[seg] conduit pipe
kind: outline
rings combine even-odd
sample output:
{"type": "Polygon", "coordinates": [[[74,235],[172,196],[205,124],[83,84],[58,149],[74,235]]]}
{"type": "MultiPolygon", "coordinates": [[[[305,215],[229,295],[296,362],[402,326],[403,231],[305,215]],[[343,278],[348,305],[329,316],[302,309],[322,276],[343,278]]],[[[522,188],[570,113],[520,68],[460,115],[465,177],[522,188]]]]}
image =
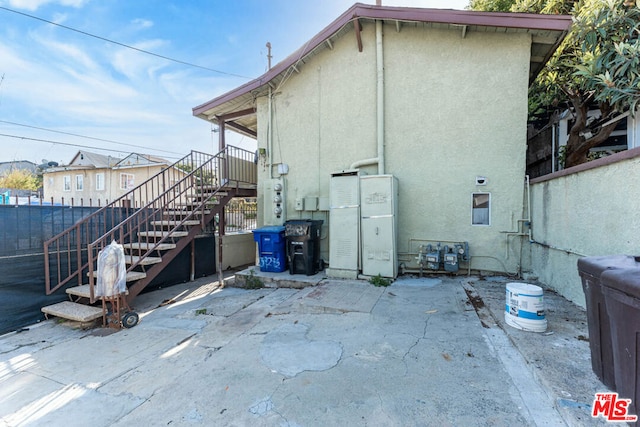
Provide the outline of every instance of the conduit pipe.
{"type": "Polygon", "coordinates": [[[376,20],[376,67],[377,77],[376,92],[377,96],[376,103],[376,127],[377,157],[357,161],[351,164],[350,169],[357,169],[363,166],[378,164],[378,174],[385,174],[384,130],[385,132],[384,113],[384,75],[383,52],[383,41],[382,20],[376,20]]]}
{"type": "Polygon", "coordinates": [[[272,96],[273,96],[271,87],[270,85],[268,95],[268,128],[267,143],[269,170],[269,178],[272,179],[273,177],[273,160],[272,151],[273,129],[272,104],[273,100],[272,96]]]}
{"type": "Polygon", "coordinates": [[[350,169],[357,169],[363,166],[375,164],[379,164],[379,158],[377,157],[375,158],[366,159],[360,160],[355,162],[350,165],[350,169]]]}
{"type": "Polygon", "coordinates": [[[382,20],[376,20],[376,54],[377,76],[377,145],[378,167],[378,174],[385,174],[384,139],[384,132],[385,128],[384,117],[384,105],[385,101],[384,94],[384,74],[383,51],[383,37],[382,20]]]}

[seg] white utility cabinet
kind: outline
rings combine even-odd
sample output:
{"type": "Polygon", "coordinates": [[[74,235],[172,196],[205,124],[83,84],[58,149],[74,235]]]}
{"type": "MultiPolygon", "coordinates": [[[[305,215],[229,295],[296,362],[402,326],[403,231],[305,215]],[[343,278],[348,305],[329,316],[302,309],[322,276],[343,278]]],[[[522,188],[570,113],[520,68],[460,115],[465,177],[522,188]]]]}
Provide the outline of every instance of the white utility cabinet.
{"type": "Polygon", "coordinates": [[[359,192],[359,175],[357,171],[348,171],[332,174],[330,182],[330,196],[329,229],[330,242],[329,259],[329,267],[327,274],[331,277],[356,278],[359,270],[359,228],[360,214],[359,205],[360,201],[359,192]]]}
{"type": "Polygon", "coordinates": [[[361,250],[362,258],[362,274],[369,276],[380,275],[384,277],[393,278],[397,277],[397,214],[398,192],[398,179],[391,175],[372,175],[360,177],[361,250]]]}

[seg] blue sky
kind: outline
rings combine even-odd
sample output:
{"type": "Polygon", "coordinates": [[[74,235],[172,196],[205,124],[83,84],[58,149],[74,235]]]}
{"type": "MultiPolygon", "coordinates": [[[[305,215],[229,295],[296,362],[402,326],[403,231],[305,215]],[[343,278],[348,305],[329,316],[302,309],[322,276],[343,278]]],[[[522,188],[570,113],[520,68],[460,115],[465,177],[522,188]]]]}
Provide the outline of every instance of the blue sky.
{"type": "MultiPolygon", "coordinates": [[[[27,160],[39,163],[43,158],[66,164],[79,149],[124,156],[124,152],[148,153],[174,160],[193,150],[212,152],[217,145],[217,135],[212,134],[210,124],[192,116],[191,109],[248,81],[232,74],[254,78],[265,72],[267,67],[267,40],[272,44],[273,64],[283,59],[319,32],[353,4],[352,0],[135,0],[0,0],[0,161],[27,160]],[[166,60],[38,20],[33,16],[106,39],[205,68],[199,68],[166,60]]],[[[468,0],[383,0],[383,5],[462,9],[468,4],[468,0]]],[[[231,144],[254,150],[255,141],[230,134],[228,138],[231,144]]],[[[375,0],[362,0],[364,4],[375,0]]]]}

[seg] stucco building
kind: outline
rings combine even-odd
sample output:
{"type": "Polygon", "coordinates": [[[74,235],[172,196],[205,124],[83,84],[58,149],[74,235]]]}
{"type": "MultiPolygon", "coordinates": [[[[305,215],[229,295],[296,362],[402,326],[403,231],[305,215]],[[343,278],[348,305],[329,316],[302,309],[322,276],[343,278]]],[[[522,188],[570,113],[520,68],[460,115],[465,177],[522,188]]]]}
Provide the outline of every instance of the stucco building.
{"type": "MultiPolygon", "coordinates": [[[[49,202],[80,206],[103,206],[123,195],[173,163],[154,156],[132,153],[123,159],[80,150],[67,165],[62,165],[46,169],[43,174],[44,200],[49,202]]],[[[157,194],[149,194],[146,200],[135,201],[137,205],[147,202],[162,193],[159,188],[157,194]]]]}
{"type": "Polygon", "coordinates": [[[446,268],[444,246],[457,255],[460,269],[517,273],[522,269],[522,246],[528,222],[525,162],[527,135],[527,87],[562,40],[571,24],[571,17],[354,5],[305,45],[257,79],[192,109],[196,116],[257,139],[259,224],[279,224],[292,219],[322,219],[321,256],[330,266],[329,272],[339,277],[376,272],[362,267],[369,261],[397,264],[399,272],[446,268]],[[369,227],[368,204],[391,200],[391,222],[369,227]],[[363,177],[394,176],[398,185],[362,194],[363,177]],[[366,246],[367,236],[388,235],[389,245],[372,250],[366,246]],[[339,209],[351,206],[355,209],[347,220],[339,209]],[[429,265],[428,254],[439,254],[438,265],[429,265]]]}

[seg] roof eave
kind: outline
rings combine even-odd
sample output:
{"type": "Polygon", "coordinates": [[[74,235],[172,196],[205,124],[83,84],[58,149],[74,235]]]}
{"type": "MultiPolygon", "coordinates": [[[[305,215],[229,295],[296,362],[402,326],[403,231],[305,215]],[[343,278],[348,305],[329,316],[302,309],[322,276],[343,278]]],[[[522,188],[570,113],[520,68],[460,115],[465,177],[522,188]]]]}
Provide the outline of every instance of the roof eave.
{"type": "Polygon", "coordinates": [[[352,20],[360,18],[379,20],[415,21],[459,25],[466,25],[487,26],[561,32],[558,41],[545,59],[545,62],[557,48],[567,34],[572,22],[571,16],[565,15],[545,15],[514,13],[495,13],[457,10],[449,9],[432,9],[378,6],[356,3],[325,28],[302,47],[277,64],[261,76],[203,104],[192,108],[193,115],[208,121],[217,122],[217,118],[208,116],[206,112],[246,94],[263,87],[315,49],[352,20]]]}

